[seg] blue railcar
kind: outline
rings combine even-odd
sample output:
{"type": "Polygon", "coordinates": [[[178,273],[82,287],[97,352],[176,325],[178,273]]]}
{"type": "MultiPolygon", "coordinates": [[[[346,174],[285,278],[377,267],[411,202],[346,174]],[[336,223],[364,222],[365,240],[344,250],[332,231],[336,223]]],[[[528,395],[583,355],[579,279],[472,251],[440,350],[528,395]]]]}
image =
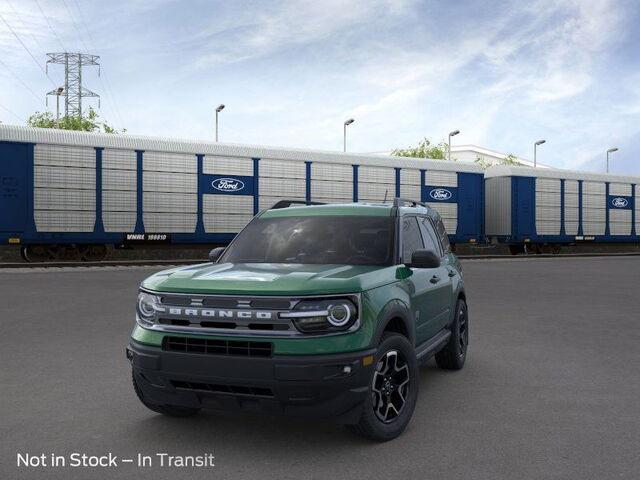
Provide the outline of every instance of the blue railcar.
{"type": "Polygon", "coordinates": [[[507,166],[490,167],[485,173],[486,236],[491,241],[509,245],[513,253],[525,252],[530,253],[557,253],[562,245],[572,245],[580,242],[601,243],[640,243],[640,188],[640,177],[600,174],[564,170],[507,166]]]}
{"type": "Polygon", "coordinates": [[[450,234],[451,243],[477,243],[483,240],[483,173],[476,165],[432,160],[290,149],[80,132],[0,125],[0,243],[19,245],[26,260],[38,260],[79,257],[88,260],[102,259],[108,245],[121,246],[165,243],[173,245],[225,245],[257,213],[282,199],[334,203],[359,201],[379,202],[399,196],[427,202],[439,211],[450,234]]]}

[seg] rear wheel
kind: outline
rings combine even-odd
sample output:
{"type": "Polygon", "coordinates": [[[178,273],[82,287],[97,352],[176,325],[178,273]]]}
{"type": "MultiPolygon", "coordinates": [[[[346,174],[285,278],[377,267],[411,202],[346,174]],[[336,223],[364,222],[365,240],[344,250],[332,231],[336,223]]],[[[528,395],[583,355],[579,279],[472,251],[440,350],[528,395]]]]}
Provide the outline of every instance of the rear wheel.
{"type": "Polygon", "coordinates": [[[200,409],[196,408],[185,407],[170,405],[161,405],[151,402],[145,398],[143,393],[136,381],[134,373],[132,371],[132,381],[135,392],[138,398],[148,409],[161,414],[174,417],[187,417],[192,416],[198,413],[200,409]]]}
{"type": "Polygon", "coordinates": [[[354,432],[367,438],[377,441],[387,441],[397,437],[404,431],[412,416],[415,406],[419,389],[419,376],[418,365],[414,349],[406,338],[398,334],[385,334],[376,353],[376,365],[373,373],[368,397],[364,404],[362,414],[358,423],[348,427],[354,432]]]}
{"type": "Polygon", "coordinates": [[[447,345],[439,352],[434,357],[439,368],[451,370],[459,370],[463,368],[465,362],[469,338],[468,321],[468,312],[465,300],[459,299],[456,305],[456,314],[452,327],[451,336],[447,345]]]}

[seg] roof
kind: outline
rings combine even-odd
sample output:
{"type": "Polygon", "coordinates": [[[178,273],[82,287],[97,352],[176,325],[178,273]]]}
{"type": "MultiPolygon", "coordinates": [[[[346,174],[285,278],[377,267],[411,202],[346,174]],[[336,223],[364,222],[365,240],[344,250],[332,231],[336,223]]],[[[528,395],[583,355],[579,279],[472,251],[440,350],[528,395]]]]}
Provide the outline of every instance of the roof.
{"type": "Polygon", "coordinates": [[[519,176],[561,179],[598,181],[626,183],[640,183],[640,176],[626,176],[578,171],[574,171],[558,169],[540,169],[536,168],[500,165],[488,168],[485,172],[485,178],[512,176],[519,176]]]}
{"type": "Polygon", "coordinates": [[[349,204],[336,204],[297,206],[267,210],[262,214],[261,218],[275,218],[286,217],[311,216],[390,216],[393,206],[391,203],[387,204],[347,203],[349,204]]]}
{"type": "Polygon", "coordinates": [[[441,160],[419,159],[395,156],[386,156],[274,147],[254,145],[219,143],[210,141],[197,141],[174,138],[165,138],[119,134],[109,134],[6,125],[2,124],[0,128],[0,141],[111,148],[133,150],[146,150],[178,153],[212,155],[231,157],[292,160],[405,168],[482,173],[482,169],[475,165],[467,163],[446,162],[441,160]]]}

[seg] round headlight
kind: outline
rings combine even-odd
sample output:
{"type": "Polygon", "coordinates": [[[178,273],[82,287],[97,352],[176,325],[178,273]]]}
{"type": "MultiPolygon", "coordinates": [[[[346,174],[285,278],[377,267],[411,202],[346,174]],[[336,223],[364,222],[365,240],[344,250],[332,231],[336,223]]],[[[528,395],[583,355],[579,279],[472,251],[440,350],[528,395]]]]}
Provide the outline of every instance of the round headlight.
{"type": "Polygon", "coordinates": [[[138,300],[137,304],[138,308],[138,313],[143,319],[148,320],[152,319],[156,315],[156,310],[155,306],[157,302],[157,297],[153,295],[149,294],[145,292],[140,292],[138,296],[138,300]]]}
{"type": "Polygon", "coordinates": [[[327,319],[331,325],[338,327],[344,326],[350,321],[351,317],[351,310],[348,304],[333,304],[328,306],[327,310],[328,312],[327,319]]]}

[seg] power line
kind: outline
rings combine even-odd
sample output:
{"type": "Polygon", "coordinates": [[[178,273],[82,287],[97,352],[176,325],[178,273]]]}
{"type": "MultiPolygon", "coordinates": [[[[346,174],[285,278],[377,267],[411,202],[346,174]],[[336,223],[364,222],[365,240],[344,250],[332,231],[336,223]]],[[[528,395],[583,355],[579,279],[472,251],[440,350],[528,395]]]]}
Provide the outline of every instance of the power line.
{"type": "Polygon", "coordinates": [[[67,51],[67,50],[64,45],[57,33],[53,27],[48,17],[45,13],[40,4],[38,0],[34,0],[37,6],[54,36],[55,37],[62,48],[62,51],[67,51]]]}
{"type": "MultiPolygon", "coordinates": [[[[103,72],[104,77],[104,83],[101,76],[99,74],[99,80],[104,90],[107,94],[108,99],[113,108],[113,110],[122,126],[124,123],[118,105],[109,80],[105,72],[103,72]]],[[[88,40],[90,41],[94,49],[96,49],[96,42],[92,35],[82,10],[77,0],[73,0],[76,8],[79,14],[79,19],[86,32],[88,40]]],[[[71,16],[71,11],[64,0],[62,0],[70,14],[71,16]]],[[[81,33],[74,20],[74,25],[78,31],[79,37],[81,33]]],[[[82,43],[86,45],[81,39],[82,43]]]]}
{"type": "Polygon", "coordinates": [[[57,87],[56,83],[49,76],[46,71],[31,52],[29,49],[19,36],[14,30],[4,17],[0,13],[0,18],[15,37],[31,57],[36,64],[49,80],[55,88],[57,87]]]}
{"type": "Polygon", "coordinates": [[[0,59],[0,65],[4,66],[4,68],[20,82],[38,101],[39,103],[43,101],[42,100],[18,75],[9,68],[9,66],[0,59]]]}
{"type": "Polygon", "coordinates": [[[26,121],[21,117],[17,114],[8,108],[0,104],[0,108],[1,108],[9,113],[22,122],[26,123],[26,121]]]}
{"type": "Polygon", "coordinates": [[[75,20],[75,16],[73,14],[66,1],[62,0],[62,2],[68,13],[80,41],[86,50],[88,51],[89,49],[83,39],[79,29],[75,20]]]}
{"type": "Polygon", "coordinates": [[[37,38],[31,31],[19,12],[14,6],[10,0],[6,0],[8,4],[13,11],[15,15],[22,25],[27,33],[27,35],[31,37],[40,50],[40,51],[44,53],[46,51],[37,38]]]}

